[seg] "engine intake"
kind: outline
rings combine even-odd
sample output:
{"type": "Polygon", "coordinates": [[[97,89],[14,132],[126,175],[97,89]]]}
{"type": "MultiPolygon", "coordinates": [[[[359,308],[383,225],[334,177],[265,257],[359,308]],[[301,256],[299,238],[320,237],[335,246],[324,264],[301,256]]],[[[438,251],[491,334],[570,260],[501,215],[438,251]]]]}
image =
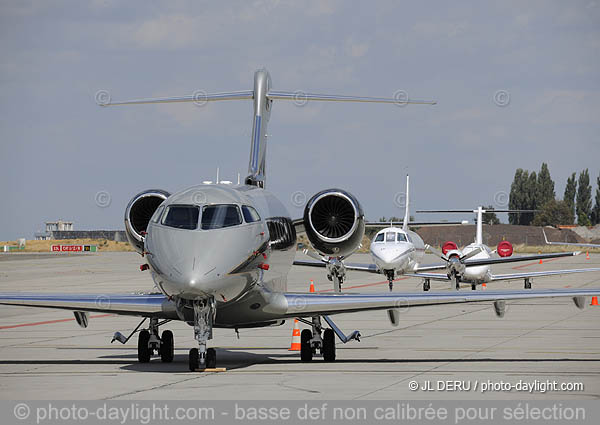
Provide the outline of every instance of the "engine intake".
{"type": "Polygon", "coordinates": [[[360,244],[364,235],[364,216],[362,208],[356,198],[346,191],[339,189],[330,189],[319,192],[308,201],[304,211],[303,219],[307,236],[313,246],[320,254],[328,256],[347,256],[356,250],[360,244]]]}
{"type": "Polygon", "coordinates": [[[125,211],[125,227],[127,237],[130,243],[137,252],[141,254],[144,250],[144,239],[147,228],[151,218],[160,204],[170,196],[170,193],[162,190],[153,190],[155,189],[141,192],[134,196],[129,203],[125,211]]]}

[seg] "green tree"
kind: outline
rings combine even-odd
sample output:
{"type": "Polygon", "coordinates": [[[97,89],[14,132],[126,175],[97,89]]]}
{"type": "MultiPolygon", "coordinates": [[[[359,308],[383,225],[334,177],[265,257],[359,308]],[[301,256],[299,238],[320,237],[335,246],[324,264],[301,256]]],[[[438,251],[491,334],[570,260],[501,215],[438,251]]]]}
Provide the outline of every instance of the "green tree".
{"type": "MultiPolygon", "coordinates": [[[[527,193],[528,171],[518,168],[515,173],[510,192],[509,199],[509,209],[525,209],[527,202],[527,193]]],[[[523,214],[517,213],[509,213],[509,224],[523,224],[522,221],[523,214]]]]}
{"type": "Polygon", "coordinates": [[[600,173],[597,178],[596,185],[597,186],[595,196],[595,203],[594,207],[592,211],[592,224],[597,225],[595,224],[600,224],[600,173]]]}
{"type": "Polygon", "coordinates": [[[554,199],[546,202],[539,213],[537,213],[533,221],[533,225],[538,226],[547,226],[549,225],[553,226],[569,224],[573,223],[574,219],[574,213],[566,201],[559,201],[554,199]]]}
{"type": "Polygon", "coordinates": [[[542,163],[541,169],[538,175],[537,182],[537,189],[536,200],[538,207],[541,207],[551,200],[554,200],[556,196],[554,188],[555,184],[551,178],[550,173],[548,167],[546,163],[542,163]]]}
{"type": "Polygon", "coordinates": [[[482,220],[483,224],[494,225],[494,224],[498,224],[501,222],[493,211],[493,207],[494,206],[490,205],[486,207],[483,208],[488,212],[483,213],[482,216],[482,220]]]}
{"type": "MultiPolygon", "coordinates": [[[[575,199],[577,191],[577,186],[576,173],[574,172],[568,179],[566,185],[564,193],[563,199],[568,205],[571,209],[573,213],[573,218],[575,215],[575,199]]],[[[568,224],[573,224],[572,222],[568,224]]]]}
{"type": "MultiPolygon", "coordinates": [[[[537,197],[538,191],[537,176],[535,172],[532,172],[528,177],[526,184],[526,201],[522,209],[530,209],[532,210],[538,207],[537,197]]],[[[522,213],[521,216],[521,224],[526,225],[531,225],[534,219],[535,213],[522,213]]]]}
{"type": "Polygon", "coordinates": [[[588,169],[586,169],[579,173],[578,187],[576,201],[577,223],[581,226],[588,226],[592,224],[590,219],[592,202],[591,193],[592,189],[591,188],[588,169]]]}

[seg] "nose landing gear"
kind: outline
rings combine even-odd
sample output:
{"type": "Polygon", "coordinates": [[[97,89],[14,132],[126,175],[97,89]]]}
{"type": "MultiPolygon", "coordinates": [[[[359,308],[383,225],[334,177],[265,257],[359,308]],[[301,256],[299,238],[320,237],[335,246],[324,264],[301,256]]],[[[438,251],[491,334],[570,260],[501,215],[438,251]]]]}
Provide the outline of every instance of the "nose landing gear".
{"type": "Polygon", "coordinates": [[[423,291],[429,291],[430,289],[430,279],[424,279],[423,284],[423,291]]]}
{"type": "Polygon", "coordinates": [[[207,348],[207,341],[212,339],[212,331],[216,310],[214,298],[209,298],[205,299],[199,299],[192,302],[194,313],[194,332],[195,338],[198,342],[200,348],[194,348],[189,351],[189,367],[190,371],[203,370],[207,368],[214,368],[216,365],[216,350],[213,348],[207,348]]]}
{"type": "Polygon", "coordinates": [[[395,270],[386,270],[385,273],[388,280],[388,285],[390,293],[391,291],[392,293],[393,289],[394,271],[395,270]]]}

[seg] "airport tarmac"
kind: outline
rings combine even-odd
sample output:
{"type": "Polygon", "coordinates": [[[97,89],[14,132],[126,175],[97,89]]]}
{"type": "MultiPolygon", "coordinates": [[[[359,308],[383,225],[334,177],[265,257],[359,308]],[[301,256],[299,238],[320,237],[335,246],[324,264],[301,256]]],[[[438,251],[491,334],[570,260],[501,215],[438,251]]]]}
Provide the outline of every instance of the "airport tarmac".
{"type": "MultiPolygon", "coordinates": [[[[170,322],[163,329],[174,330],[176,350],[174,363],[164,365],[157,357],[147,364],[138,364],[135,337],[126,345],[109,342],[115,330],[127,334],[139,323],[136,318],[93,313],[88,329],[81,329],[67,311],[0,306],[0,399],[394,399],[596,399],[600,397],[600,306],[588,306],[582,311],[576,308],[571,299],[508,302],[506,317],[498,319],[491,303],[411,308],[402,310],[400,327],[391,327],[384,310],[335,316],[336,322],[347,334],[356,328],[363,334],[360,342],[338,343],[336,363],[325,363],[318,357],[311,363],[301,363],[298,352],[289,352],[293,320],[280,327],[241,330],[239,340],[233,330],[216,329],[210,346],[217,347],[218,366],[228,368],[225,373],[192,373],[188,371],[188,350],[196,345],[192,328],[183,323],[170,322]],[[480,391],[483,383],[498,385],[549,381],[564,383],[584,383],[581,391],[480,391]],[[460,381],[472,388],[460,391],[436,390],[448,381],[460,381]],[[409,390],[411,380],[421,386],[428,382],[436,391],[409,390]]],[[[128,292],[153,290],[150,274],[138,270],[143,260],[135,253],[99,253],[77,256],[0,254],[0,291],[83,292],[128,292]]],[[[493,268],[494,273],[531,270],[595,267],[600,266],[600,255],[595,254],[587,261],[584,255],[532,263],[508,264],[493,268]]],[[[600,272],[534,279],[533,288],[600,287],[600,272]]],[[[318,291],[332,289],[323,269],[293,267],[289,277],[290,291],[307,291],[311,277],[318,291]]],[[[384,276],[350,272],[345,291],[381,292],[388,291],[384,276]]],[[[407,277],[396,282],[394,291],[421,291],[421,280],[407,277]]],[[[490,283],[489,288],[522,288],[523,281],[490,283]]],[[[450,290],[449,285],[432,282],[432,290],[450,290]]],[[[368,255],[354,255],[351,261],[368,262],[368,255]]],[[[427,256],[423,263],[438,262],[434,256],[427,256]]]]}

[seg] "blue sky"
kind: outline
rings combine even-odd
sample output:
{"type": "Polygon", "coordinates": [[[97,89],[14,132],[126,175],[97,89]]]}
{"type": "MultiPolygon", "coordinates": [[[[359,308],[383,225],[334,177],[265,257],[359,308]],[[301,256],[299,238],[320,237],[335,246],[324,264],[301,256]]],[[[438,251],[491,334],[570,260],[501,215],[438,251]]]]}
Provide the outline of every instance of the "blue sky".
{"type": "Polygon", "coordinates": [[[593,181],[600,171],[600,4],[596,1],[409,2],[277,1],[203,2],[195,1],[103,1],[0,1],[0,158],[2,206],[0,210],[0,241],[30,236],[48,220],[74,220],[76,229],[121,229],[124,209],[131,196],[146,188],[161,188],[173,192],[214,177],[217,165],[223,178],[235,179],[247,170],[252,109],[251,102],[218,102],[199,107],[192,104],[101,108],[94,103],[97,90],[108,90],[113,100],[249,89],[255,69],[265,67],[271,72],[274,89],[389,97],[401,89],[414,98],[438,100],[437,106],[310,103],[302,107],[286,102],[275,103],[269,128],[268,187],[288,205],[291,215],[298,218],[303,211],[292,203],[291,194],[300,190],[309,196],[326,187],[344,187],[359,198],[368,218],[403,214],[393,200],[404,190],[404,174],[411,173],[413,208],[467,208],[496,202],[497,193],[508,192],[516,167],[537,170],[547,161],[560,198],[568,174],[588,167],[593,181]],[[95,201],[98,191],[110,193],[110,205],[101,209],[95,201]],[[498,107],[493,98],[500,91],[511,96],[508,105],[498,107]]]}

